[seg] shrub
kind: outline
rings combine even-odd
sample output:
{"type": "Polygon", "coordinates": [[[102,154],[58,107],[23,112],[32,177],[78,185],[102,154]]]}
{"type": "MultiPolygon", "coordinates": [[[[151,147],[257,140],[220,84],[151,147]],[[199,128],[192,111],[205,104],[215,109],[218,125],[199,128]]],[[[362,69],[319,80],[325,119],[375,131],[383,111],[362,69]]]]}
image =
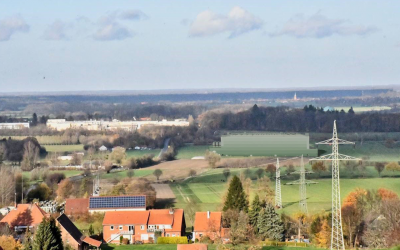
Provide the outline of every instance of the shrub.
{"type": "Polygon", "coordinates": [[[188,241],[186,237],[159,237],[157,240],[157,244],[188,244],[188,241]]]}
{"type": "MultiPolygon", "coordinates": [[[[124,245],[128,245],[129,243],[129,239],[125,238],[122,239],[122,244],[124,245]]],[[[121,237],[122,237],[122,236],[121,235],[121,237]]]]}
{"type": "Polygon", "coordinates": [[[54,185],[59,183],[66,178],[64,173],[53,173],[49,175],[47,175],[46,180],[47,181],[45,181],[48,186],[54,186],[54,185]]]}

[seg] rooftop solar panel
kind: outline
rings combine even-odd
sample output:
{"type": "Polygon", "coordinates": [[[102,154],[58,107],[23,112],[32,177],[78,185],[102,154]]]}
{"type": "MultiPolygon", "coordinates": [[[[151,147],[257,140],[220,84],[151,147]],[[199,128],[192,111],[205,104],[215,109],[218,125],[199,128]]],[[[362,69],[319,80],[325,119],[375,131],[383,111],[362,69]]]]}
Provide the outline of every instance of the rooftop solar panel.
{"type": "Polygon", "coordinates": [[[89,203],[89,207],[90,209],[111,208],[124,208],[141,207],[145,207],[146,205],[146,200],[145,196],[121,196],[117,197],[90,197],[89,203]]]}

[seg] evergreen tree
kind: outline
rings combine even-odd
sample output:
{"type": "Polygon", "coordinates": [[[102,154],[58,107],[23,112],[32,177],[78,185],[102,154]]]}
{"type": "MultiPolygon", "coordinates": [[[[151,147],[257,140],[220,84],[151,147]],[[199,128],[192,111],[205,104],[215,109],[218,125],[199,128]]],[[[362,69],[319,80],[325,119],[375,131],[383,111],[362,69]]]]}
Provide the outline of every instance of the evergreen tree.
{"type": "Polygon", "coordinates": [[[38,227],[35,238],[33,246],[33,250],[63,250],[63,242],[62,242],[60,229],[56,226],[56,223],[54,218],[44,218],[38,227]]]}
{"type": "Polygon", "coordinates": [[[37,126],[38,122],[37,114],[35,113],[33,113],[31,125],[33,126],[37,126]]]}
{"type": "Polygon", "coordinates": [[[284,229],[283,224],[279,216],[276,212],[274,207],[273,207],[271,203],[267,203],[265,207],[260,211],[259,216],[257,222],[258,231],[263,240],[266,239],[274,240],[278,240],[278,241],[282,240],[284,229]]]}
{"type": "Polygon", "coordinates": [[[25,233],[24,242],[23,249],[26,250],[32,250],[33,248],[32,235],[29,229],[28,228],[26,235],[25,233]]]}
{"type": "Polygon", "coordinates": [[[251,206],[249,213],[249,223],[254,229],[256,233],[258,232],[257,223],[258,217],[260,212],[262,208],[260,199],[258,194],[257,193],[253,200],[251,206]]]}
{"type": "Polygon", "coordinates": [[[230,183],[227,196],[225,202],[224,206],[223,211],[226,211],[230,209],[240,211],[248,212],[248,201],[241,182],[239,178],[235,175],[232,179],[230,183]]]}

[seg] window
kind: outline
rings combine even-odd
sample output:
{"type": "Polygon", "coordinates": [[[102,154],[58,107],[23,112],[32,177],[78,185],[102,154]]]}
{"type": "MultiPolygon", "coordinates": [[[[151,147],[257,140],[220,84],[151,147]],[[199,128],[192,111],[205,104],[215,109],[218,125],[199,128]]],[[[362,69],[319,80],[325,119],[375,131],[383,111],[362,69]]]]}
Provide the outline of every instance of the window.
{"type": "Polygon", "coordinates": [[[171,235],[168,233],[165,235],[168,237],[171,235]]]}
{"type": "Polygon", "coordinates": [[[172,233],[172,237],[175,237],[177,235],[173,234],[172,233]]]}
{"type": "Polygon", "coordinates": [[[114,226],[110,226],[110,230],[114,230],[114,226]]]}
{"type": "Polygon", "coordinates": [[[123,228],[123,226],[121,224],[119,227],[119,230],[122,230],[123,228]]]}
{"type": "Polygon", "coordinates": [[[141,225],[140,228],[142,230],[144,230],[144,225],[141,225]]]}

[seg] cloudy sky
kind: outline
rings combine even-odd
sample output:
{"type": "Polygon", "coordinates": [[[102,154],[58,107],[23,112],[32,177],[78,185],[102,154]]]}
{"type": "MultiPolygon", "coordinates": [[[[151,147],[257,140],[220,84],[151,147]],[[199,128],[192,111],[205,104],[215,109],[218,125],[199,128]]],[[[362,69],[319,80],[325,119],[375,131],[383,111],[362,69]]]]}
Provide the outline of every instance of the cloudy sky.
{"type": "Polygon", "coordinates": [[[247,0],[243,1],[231,0],[173,0],[142,0],[96,0],[74,1],[40,0],[12,1],[0,0],[0,92],[23,91],[131,90],[160,89],[239,88],[255,88],[387,85],[400,83],[400,1],[378,0],[374,1],[324,0],[269,0],[247,0]]]}

